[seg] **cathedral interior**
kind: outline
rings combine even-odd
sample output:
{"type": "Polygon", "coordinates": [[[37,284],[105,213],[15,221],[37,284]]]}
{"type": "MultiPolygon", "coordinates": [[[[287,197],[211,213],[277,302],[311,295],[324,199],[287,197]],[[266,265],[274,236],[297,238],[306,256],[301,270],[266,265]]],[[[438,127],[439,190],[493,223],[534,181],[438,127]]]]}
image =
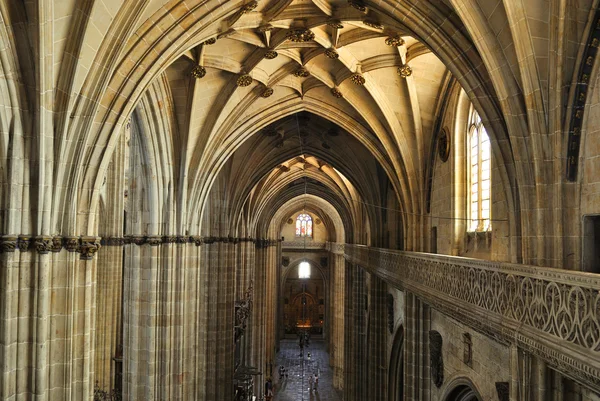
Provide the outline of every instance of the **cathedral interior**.
{"type": "Polygon", "coordinates": [[[600,401],[600,84],[600,0],[0,0],[0,400],[15,401],[363,401],[600,401]],[[313,370],[319,378],[319,391],[313,388],[313,370]],[[279,365],[292,375],[278,375],[279,365]]]}

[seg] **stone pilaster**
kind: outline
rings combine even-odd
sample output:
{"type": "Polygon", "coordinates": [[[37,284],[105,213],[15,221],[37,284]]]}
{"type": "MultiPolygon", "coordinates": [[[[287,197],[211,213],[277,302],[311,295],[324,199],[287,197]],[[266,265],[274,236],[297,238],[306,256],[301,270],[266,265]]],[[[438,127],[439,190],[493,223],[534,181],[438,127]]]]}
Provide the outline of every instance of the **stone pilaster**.
{"type": "Polygon", "coordinates": [[[343,255],[336,254],[329,252],[331,285],[330,308],[329,320],[332,322],[331,326],[330,353],[330,363],[333,368],[333,384],[335,388],[340,389],[344,388],[344,355],[345,335],[344,317],[346,303],[345,282],[345,261],[343,255]]]}
{"type": "Polygon", "coordinates": [[[430,400],[430,382],[429,342],[430,316],[429,306],[425,304],[413,294],[406,292],[406,312],[405,346],[406,369],[405,394],[406,400],[425,401],[430,400]]]}

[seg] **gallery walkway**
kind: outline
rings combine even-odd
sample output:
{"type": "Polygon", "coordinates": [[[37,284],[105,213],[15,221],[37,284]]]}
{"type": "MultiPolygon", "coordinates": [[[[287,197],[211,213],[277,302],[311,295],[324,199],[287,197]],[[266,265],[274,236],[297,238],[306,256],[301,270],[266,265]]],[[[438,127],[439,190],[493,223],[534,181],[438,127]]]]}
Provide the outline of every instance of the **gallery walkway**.
{"type": "Polygon", "coordinates": [[[329,356],[325,349],[323,341],[315,340],[311,340],[310,345],[304,349],[304,357],[300,357],[300,350],[297,341],[289,340],[283,340],[280,345],[280,351],[277,357],[277,363],[273,370],[274,372],[275,394],[274,401],[341,401],[340,397],[332,385],[332,372],[328,364],[329,356]],[[318,389],[315,391],[309,391],[309,375],[314,375],[316,372],[319,376],[318,389]],[[284,366],[289,376],[280,381],[278,371],[280,365],[284,366]]]}

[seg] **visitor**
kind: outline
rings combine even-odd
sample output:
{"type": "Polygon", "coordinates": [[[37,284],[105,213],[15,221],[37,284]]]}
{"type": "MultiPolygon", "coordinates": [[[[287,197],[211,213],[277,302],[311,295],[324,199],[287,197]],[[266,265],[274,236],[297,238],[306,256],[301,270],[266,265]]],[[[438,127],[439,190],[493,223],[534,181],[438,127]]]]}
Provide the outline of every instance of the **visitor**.
{"type": "Polygon", "coordinates": [[[309,390],[312,391],[313,389],[313,376],[311,375],[309,375],[309,390]]]}
{"type": "Polygon", "coordinates": [[[272,383],[271,378],[268,378],[265,384],[265,397],[267,401],[268,401],[272,400],[273,394],[273,387],[272,383]]]}
{"type": "Polygon", "coordinates": [[[317,391],[318,387],[318,381],[319,379],[317,374],[315,372],[314,379],[314,390],[317,391]]]}

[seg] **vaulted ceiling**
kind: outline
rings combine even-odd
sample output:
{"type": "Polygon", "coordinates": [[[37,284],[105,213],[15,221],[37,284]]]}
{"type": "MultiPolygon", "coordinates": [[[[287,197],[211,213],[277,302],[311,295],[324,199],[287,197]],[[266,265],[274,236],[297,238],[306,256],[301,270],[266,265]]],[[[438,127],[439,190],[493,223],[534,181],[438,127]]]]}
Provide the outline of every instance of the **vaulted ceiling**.
{"type": "MultiPolygon", "coordinates": [[[[343,0],[326,1],[297,0],[248,2],[221,23],[222,31],[186,51],[167,68],[163,76],[165,90],[170,91],[177,136],[185,146],[190,174],[198,179],[187,183],[191,192],[202,182],[210,181],[210,174],[224,165],[239,147],[257,132],[272,138],[267,148],[255,144],[250,157],[245,150],[244,164],[262,173],[245,184],[253,184],[258,180],[283,180],[283,175],[268,171],[279,166],[294,169],[294,160],[305,160],[311,167],[325,159],[334,167],[345,171],[346,175],[364,175],[358,179],[376,181],[377,169],[365,172],[359,162],[373,160],[391,180],[394,190],[409,209],[415,204],[408,199],[421,191],[427,156],[433,136],[434,120],[440,96],[452,79],[444,64],[423,44],[402,29],[394,28],[390,19],[357,3],[343,0]],[[334,146],[336,130],[342,130],[355,138],[356,145],[352,151],[344,139],[334,146]],[[269,152],[277,154],[267,162],[269,152]],[[311,139],[297,141],[296,136],[311,139]]],[[[312,168],[295,173],[310,176],[312,168]]],[[[233,174],[238,182],[244,175],[233,174]]]]}

